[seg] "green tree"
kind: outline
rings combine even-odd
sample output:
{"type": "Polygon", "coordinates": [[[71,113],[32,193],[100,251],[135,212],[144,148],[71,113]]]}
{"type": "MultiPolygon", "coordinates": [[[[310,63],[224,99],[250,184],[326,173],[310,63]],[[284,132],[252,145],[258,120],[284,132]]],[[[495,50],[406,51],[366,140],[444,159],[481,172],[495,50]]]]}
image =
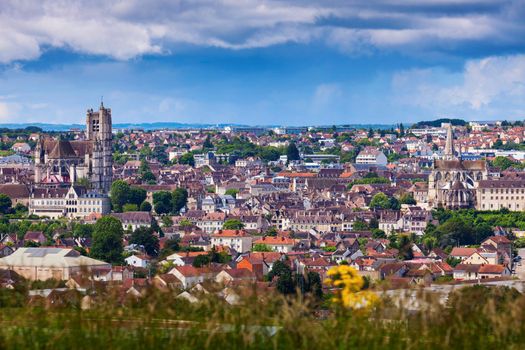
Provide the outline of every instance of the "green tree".
{"type": "Polygon", "coordinates": [[[276,287],[279,292],[285,295],[295,294],[295,284],[292,275],[291,270],[289,273],[288,271],[278,276],[276,287]]]}
{"type": "Polygon", "coordinates": [[[401,122],[399,125],[399,136],[401,137],[405,136],[405,129],[403,124],[401,122]]]}
{"type": "Polygon", "coordinates": [[[170,254],[171,254],[180,250],[180,241],[178,237],[172,237],[174,238],[167,239],[164,244],[164,246],[160,254],[161,257],[165,257],[170,254]]]}
{"type": "Polygon", "coordinates": [[[459,217],[453,217],[437,227],[433,234],[436,238],[442,248],[459,245],[467,245],[476,244],[475,238],[474,226],[469,222],[459,217]]]}
{"type": "Polygon", "coordinates": [[[230,195],[235,198],[236,198],[237,194],[238,194],[239,190],[231,188],[232,189],[229,189],[225,191],[225,195],[230,195]]]}
{"type": "Polygon", "coordinates": [[[405,193],[401,195],[399,200],[400,204],[404,204],[413,205],[418,204],[412,195],[413,194],[407,193],[405,193]]]}
{"type": "Polygon", "coordinates": [[[111,202],[113,207],[113,210],[117,212],[122,212],[123,205],[127,203],[129,198],[130,186],[125,181],[121,180],[117,180],[112,183],[110,191],[111,202]]]}
{"type": "Polygon", "coordinates": [[[156,178],[154,174],[150,171],[147,171],[141,175],[141,180],[144,182],[148,183],[156,180],[156,178]]]}
{"type": "Polygon", "coordinates": [[[258,244],[254,244],[252,248],[252,251],[257,252],[271,252],[272,250],[268,245],[259,243],[258,244]]]}
{"type": "Polygon", "coordinates": [[[136,204],[130,203],[126,203],[126,205],[125,203],[122,209],[123,211],[124,212],[138,211],[138,206],[136,204]]]}
{"type": "Polygon", "coordinates": [[[525,238],[523,237],[522,237],[515,240],[514,240],[513,244],[514,248],[518,249],[523,248],[525,248],[525,238]]]}
{"type": "Polygon", "coordinates": [[[146,190],[142,188],[138,187],[131,187],[129,191],[129,195],[127,201],[129,203],[136,204],[138,208],[145,200],[147,195],[147,194],[146,190]]]}
{"type": "Polygon", "coordinates": [[[410,239],[407,235],[401,235],[398,240],[398,257],[401,259],[406,260],[410,260],[413,258],[412,243],[410,239]]]}
{"type": "Polygon", "coordinates": [[[383,230],[375,228],[375,229],[372,230],[372,237],[375,239],[382,239],[386,238],[386,234],[383,230]]]}
{"type": "Polygon", "coordinates": [[[122,241],[123,239],[123,230],[121,222],[117,218],[110,216],[105,216],[98,220],[94,226],[92,237],[91,257],[102,260],[110,263],[119,264],[123,261],[122,255],[123,251],[122,241]]]}
{"type": "Polygon", "coordinates": [[[138,174],[142,176],[144,174],[148,172],[151,172],[151,169],[148,163],[145,159],[142,159],[138,170],[138,174]]]}
{"type": "Polygon", "coordinates": [[[392,197],[389,198],[389,209],[395,210],[399,210],[401,208],[401,204],[399,202],[396,198],[392,196],[392,197]]]}
{"type": "Polygon", "coordinates": [[[170,227],[174,225],[172,218],[170,216],[166,215],[167,216],[163,216],[161,220],[162,220],[163,226],[168,227],[170,227]]]}
{"type": "Polygon", "coordinates": [[[352,226],[352,230],[355,231],[367,231],[369,228],[368,224],[363,220],[361,219],[356,219],[353,224],[352,226]]]}
{"type": "Polygon", "coordinates": [[[287,148],[286,153],[288,161],[299,160],[300,158],[300,156],[299,151],[294,142],[290,142],[290,143],[287,148]]]}
{"type": "Polygon", "coordinates": [[[455,267],[462,262],[460,258],[451,257],[449,256],[446,260],[446,261],[451,267],[455,267]]]}
{"type": "Polygon", "coordinates": [[[274,237],[277,236],[278,231],[276,227],[275,226],[271,226],[266,230],[265,235],[268,236],[274,237]]]}
{"type": "Polygon", "coordinates": [[[10,197],[3,193],[0,193],[0,213],[4,214],[8,213],[12,205],[12,201],[11,201],[10,197]]]}
{"type": "Polygon", "coordinates": [[[167,152],[166,151],[166,146],[157,146],[159,147],[155,147],[155,148],[152,155],[160,163],[164,165],[166,165],[168,162],[169,161],[167,152]]]}
{"type": "Polygon", "coordinates": [[[189,152],[184,154],[178,159],[179,164],[183,164],[193,166],[195,165],[195,161],[194,156],[191,152],[189,152]]]}
{"type": "Polygon", "coordinates": [[[89,224],[85,224],[75,223],[72,232],[73,237],[89,238],[91,237],[93,232],[94,226],[89,224]]]}
{"type": "Polygon", "coordinates": [[[143,201],[140,206],[140,211],[149,212],[152,210],[152,205],[147,201],[143,201]]]}
{"type": "Polygon", "coordinates": [[[206,149],[213,149],[214,147],[213,143],[211,141],[211,136],[208,134],[203,144],[203,148],[206,149]]]}
{"type": "Polygon", "coordinates": [[[244,225],[240,220],[236,219],[229,219],[225,221],[223,225],[223,229],[228,230],[239,230],[244,228],[244,225]]]}
{"type": "Polygon", "coordinates": [[[278,260],[273,265],[272,269],[268,275],[268,279],[272,280],[277,277],[276,287],[279,292],[286,295],[295,293],[295,283],[292,276],[292,270],[287,264],[282,261],[278,260]]]}
{"type": "Polygon", "coordinates": [[[215,263],[223,264],[228,263],[231,259],[231,257],[225,252],[217,252],[217,250],[213,247],[208,254],[210,259],[210,262],[215,263]]]}
{"type": "Polygon", "coordinates": [[[149,255],[153,257],[157,256],[159,252],[159,239],[154,234],[153,229],[146,227],[138,227],[132,234],[129,241],[130,243],[140,245],[144,247],[145,252],[149,255]]]}
{"type": "Polygon", "coordinates": [[[515,165],[515,162],[514,162],[510,159],[506,157],[501,156],[497,156],[493,161],[493,166],[494,166],[502,170],[505,170],[514,165],[515,165]]]}
{"type": "Polygon", "coordinates": [[[188,191],[184,188],[178,188],[173,191],[172,196],[172,204],[173,212],[174,214],[178,214],[182,208],[183,209],[187,204],[188,196],[188,191]]]}
{"type": "Polygon", "coordinates": [[[278,260],[273,264],[271,269],[268,274],[268,278],[271,282],[275,276],[279,276],[281,274],[287,271],[291,272],[290,268],[284,261],[278,260]]]}
{"type": "Polygon", "coordinates": [[[278,148],[272,147],[262,147],[258,154],[260,158],[264,161],[274,161],[278,160],[281,154],[281,153],[278,148]]]}
{"type": "Polygon", "coordinates": [[[197,268],[200,267],[208,265],[210,263],[210,259],[208,255],[203,254],[195,257],[195,258],[193,261],[192,266],[197,267],[197,268]]]}
{"type": "Polygon", "coordinates": [[[313,271],[309,271],[306,276],[307,286],[306,291],[311,293],[317,300],[322,300],[323,296],[322,283],[319,273],[313,271]]]}
{"type": "Polygon", "coordinates": [[[381,192],[380,192],[375,195],[374,196],[371,201],[369,206],[370,208],[381,209],[388,209],[391,207],[391,203],[388,196],[385,194],[381,192]]]}
{"type": "Polygon", "coordinates": [[[190,220],[186,219],[182,219],[179,223],[179,226],[182,228],[192,227],[193,225],[193,224],[190,220]]]}
{"type": "Polygon", "coordinates": [[[171,212],[172,210],[172,194],[168,191],[159,191],[153,193],[153,201],[155,212],[158,214],[166,214],[171,212]]]}

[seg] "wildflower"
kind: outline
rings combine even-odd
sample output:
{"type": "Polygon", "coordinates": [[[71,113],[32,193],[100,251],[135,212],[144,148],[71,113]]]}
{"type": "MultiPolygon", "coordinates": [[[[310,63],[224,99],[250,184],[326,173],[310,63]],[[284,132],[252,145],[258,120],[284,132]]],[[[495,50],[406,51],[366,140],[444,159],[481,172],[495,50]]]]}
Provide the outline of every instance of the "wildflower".
{"type": "Polygon", "coordinates": [[[358,309],[367,308],[374,304],[377,301],[377,297],[375,293],[368,291],[362,291],[364,284],[364,279],[359,275],[355,269],[347,265],[338,265],[340,266],[333,267],[327,272],[328,278],[323,282],[327,285],[336,288],[335,294],[331,301],[335,304],[339,304],[347,308],[358,309]]]}

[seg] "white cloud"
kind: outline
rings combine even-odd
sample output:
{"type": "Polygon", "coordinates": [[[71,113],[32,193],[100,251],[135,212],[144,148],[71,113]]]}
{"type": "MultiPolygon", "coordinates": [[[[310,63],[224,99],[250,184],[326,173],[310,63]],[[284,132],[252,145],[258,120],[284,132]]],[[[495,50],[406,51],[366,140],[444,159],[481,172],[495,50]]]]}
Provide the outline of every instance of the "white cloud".
{"type": "Polygon", "coordinates": [[[290,0],[158,0],[122,0],[118,1],[96,0],[1,0],[0,8],[0,63],[8,63],[17,60],[29,60],[37,58],[46,47],[66,48],[81,53],[104,55],[123,60],[146,54],[173,52],[180,43],[236,49],[264,47],[291,42],[304,43],[320,39],[347,52],[358,53],[375,48],[403,49],[407,46],[450,47],[446,43],[483,40],[485,45],[495,44],[523,45],[525,28],[519,16],[525,12],[523,6],[509,0],[494,3],[486,0],[436,0],[423,2],[354,0],[350,1],[290,0]]]}
{"type": "Polygon", "coordinates": [[[314,106],[318,106],[317,107],[325,105],[333,101],[333,100],[342,96],[342,90],[339,84],[333,83],[324,83],[326,84],[321,84],[316,87],[313,100],[314,106]]]}
{"type": "Polygon", "coordinates": [[[0,96],[0,123],[16,123],[19,111],[21,107],[19,103],[11,101],[11,96],[0,96]]]}
{"type": "Polygon", "coordinates": [[[511,56],[495,56],[477,60],[468,61],[461,72],[450,72],[439,68],[419,70],[411,70],[397,73],[392,80],[392,86],[394,93],[394,98],[402,103],[432,110],[437,110],[447,113],[467,114],[473,116],[479,116],[488,115],[500,111],[500,117],[523,117],[523,102],[525,98],[525,55],[515,55],[511,56]]]}
{"type": "Polygon", "coordinates": [[[184,110],[186,105],[185,102],[179,99],[176,99],[169,97],[165,98],[164,98],[160,101],[158,109],[161,114],[176,115],[184,110]]]}

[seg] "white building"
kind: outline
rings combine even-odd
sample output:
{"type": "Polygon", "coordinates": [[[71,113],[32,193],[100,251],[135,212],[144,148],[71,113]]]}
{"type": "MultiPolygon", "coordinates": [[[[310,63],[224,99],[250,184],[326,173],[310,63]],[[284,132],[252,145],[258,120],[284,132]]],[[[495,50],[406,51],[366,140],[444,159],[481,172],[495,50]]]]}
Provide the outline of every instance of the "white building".
{"type": "Polygon", "coordinates": [[[99,213],[104,215],[109,213],[111,207],[109,197],[105,195],[95,192],[88,192],[83,186],[72,186],[68,188],[33,188],[29,200],[29,213],[40,216],[44,216],[56,219],[64,216],[77,219],[86,217],[93,213],[99,213]]]}
{"type": "Polygon", "coordinates": [[[134,254],[126,258],[125,261],[128,265],[135,267],[143,268],[147,268],[149,264],[150,260],[150,258],[144,255],[138,255],[134,254]]]}
{"type": "Polygon", "coordinates": [[[111,269],[111,264],[84,256],[80,255],[80,253],[72,249],[52,248],[19,248],[12,254],[4,258],[0,259],[0,268],[12,270],[27,279],[32,280],[47,280],[52,278],[59,280],[67,280],[74,274],[83,272],[90,273],[97,269],[102,269],[104,270],[111,269]]]}
{"type": "Polygon", "coordinates": [[[251,251],[252,245],[253,237],[248,234],[245,230],[219,230],[211,236],[213,241],[211,241],[212,247],[216,247],[223,246],[231,248],[240,253],[248,252],[251,251]]]}
{"type": "Polygon", "coordinates": [[[371,147],[367,147],[362,151],[359,154],[356,159],[356,164],[360,164],[377,165],[386,166],[388,162],[387,158],[383,152],[371,147]]]}

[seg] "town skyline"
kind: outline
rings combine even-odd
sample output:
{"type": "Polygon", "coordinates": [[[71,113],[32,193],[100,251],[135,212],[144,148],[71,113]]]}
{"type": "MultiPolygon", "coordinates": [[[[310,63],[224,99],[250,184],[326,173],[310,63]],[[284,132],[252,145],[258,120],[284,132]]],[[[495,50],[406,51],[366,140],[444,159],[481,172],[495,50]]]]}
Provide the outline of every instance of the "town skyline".
{"type": "Polygon", "coordinates": [[[525,114],[525,0],[0,0],[0,323],[0,350],[7,349],[329,349],[520,349],[525,343],[525,114]]]}

